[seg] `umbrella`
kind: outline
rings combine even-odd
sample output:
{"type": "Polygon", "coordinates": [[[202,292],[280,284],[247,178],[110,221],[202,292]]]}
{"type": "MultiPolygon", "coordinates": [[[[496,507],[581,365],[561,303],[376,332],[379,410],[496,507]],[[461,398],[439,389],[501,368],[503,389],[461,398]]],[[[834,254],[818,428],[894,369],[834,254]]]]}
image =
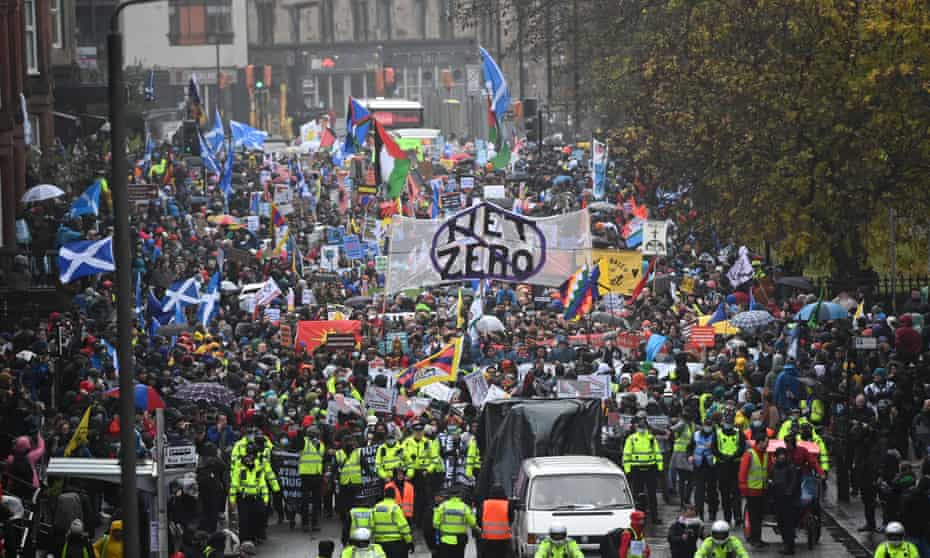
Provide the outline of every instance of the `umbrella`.
{"type": "Polygon", "coordinates": [[[236,400],[236,394],[226,387],[214,382],[198,382],[185,384],[179,387],[174,395],[176,399],[191,401],[205,401],[218,404],[225,406],[229,406],[236,400]]]}
{"type": "Polygon", "coordinates": [[[208,222],[218,225],[236,225],[240,224],[238,219],[231,215],[226,214],[217,215],[208,217],[208,222]]]}
{"type": "Polygon", "coordinates": [[[766,326],[774,321],[774,317],[769,312],[762,310],[752,310],[739,313],[730,319],[730,323],[734,326],[741,329],[752,329],[766,326]]]}
{"type": "MultiPolygon", "coordinates": [[[[167,407],[161,397],[155,389],[149,386],[142,384],[136,384],[134,387],[134,400],[137,410],[144,411],[161,408],[163,409],[167,407]]],[[[116,388],[105,392],[108,397],[119,397],[120,393],[120,388],[116,388]]]]}
{"type": "Polygon", "coordinates": [[[432,312],[431,308],[427,305],[423,303],[418,303],[415,307],[415,311],[418,312],[432,312]]]}
{"type": "Polygon", "coordinates": [[[475,328],[480,332],[484,333],[505,331],[505,327],[499,319],[494,316],[486,315],[476,321],[475,328]]]}
{"type": "Polygon", "coordinates": [[[776,282],[777,285],[783,285],[807,291],[813,291],[814,289],[813,285],[806,278],[799,276],[780,277],[776,282]]]}
{"type": "Polygon", "coordinates": [[[47,184],[40,184],[26,191],[21,200],[24,203],[38,202],[59,197],[64,196],[65,192],[55,185],[47,184]]]}
{"type": "Polygon", "coordinates": [[[27,362],[31,362],[32,359],[36,357],[36,353],[28,350],[22,350],[16,354],[16,358],[20,359],[27,362]]]}
{"type": "Polygon", "coordinates": [[[613,211],[617,209],[616,204],[612,204],[608,202],[600,201],[595,202],[591,203],[587,206],[589,210],[594,211],[613,211]]]}
{"type": "Polygon", "coordinates": [[[372,303],[372,298],[367,296],[354,296],[346,299],[344,303],[345,305],[354,308],[363,307],[372,303]]]}
{"type": "Polygon", "coordinates": [[[170,323],[162,326],[157,331],[157,335],[168,337],[172,337],[177,336],[185,332],[190,332],[192,328],[189,325],[185,324],[170,323]]]}
{"type": "Polygon", "coordinates": [[[601,312],[600,311],[591,313],[591,320],[594,322],[604,324],[610,326],[618,326],[622,325],[624,320],[607,312],[601,312]]]}
{"type": "Polygon", "coordinates": [[[817,321],[826,321],[844,319],[849,318],[849,313],[847,309],[839,304],[828,302],[815,302],[804,306],[795,316],[795,320],[804,321],[810,320],[814,312],[817,311],[817,321]]]}

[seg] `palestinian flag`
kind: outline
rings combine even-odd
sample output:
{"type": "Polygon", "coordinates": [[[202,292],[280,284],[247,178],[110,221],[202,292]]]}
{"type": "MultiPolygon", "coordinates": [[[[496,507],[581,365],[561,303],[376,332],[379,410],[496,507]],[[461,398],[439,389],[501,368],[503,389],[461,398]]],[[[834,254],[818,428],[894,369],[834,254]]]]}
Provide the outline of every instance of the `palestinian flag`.
{"type": "Polygon", "coordinates": [[[336,137],[332,129],[326,126],[323,131],[321,136],[320,145],[320,149],[328,149],[332,147],[335,143],[336,137]]]}
{"type": "Polygon", "coordinates": [[[375,138],[375,163],[379,173],[379,182],[387,185],[385,199],[395,199],[400,197],[406,184],[411,165],[407,153],[401,149],[395,140],[376,119],[375,124],[376,129],[375,138]]]}
{"type": "Polygon", "coordinates": [[[488,100],[489,143],[493,144],[497,153],[494,158],[489,160],[495,170],[504,169],[509,164],[511,152],[509,146],[506,142],[502,142],[502,136],[496,116],[492,109],[491,100],[488,100]]]}

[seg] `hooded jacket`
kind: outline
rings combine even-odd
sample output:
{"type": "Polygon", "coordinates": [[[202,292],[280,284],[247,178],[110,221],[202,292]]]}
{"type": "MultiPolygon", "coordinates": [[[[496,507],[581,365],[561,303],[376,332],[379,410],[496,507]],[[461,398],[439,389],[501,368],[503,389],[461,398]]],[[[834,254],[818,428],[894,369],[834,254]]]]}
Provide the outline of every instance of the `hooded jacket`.
{"type": "Polygon", "coordinates": [[[797,368],[792,364],[786,364],[781,372],[776,379],[774,394],[775,402],[780,411],[784,412],[797,407],[801,398],[800,383],[797,368]]]}
{"type": "Polygon", "coordinates": [[[93,546],[96,558],[123,558],[124,552],[122,539],[118,540],[112,537],[113,531],[117,530],[122,531],[123,523],[121,520],[114,520],[111,524],[110,528],[107,534],[99,539],[93,546]]]}

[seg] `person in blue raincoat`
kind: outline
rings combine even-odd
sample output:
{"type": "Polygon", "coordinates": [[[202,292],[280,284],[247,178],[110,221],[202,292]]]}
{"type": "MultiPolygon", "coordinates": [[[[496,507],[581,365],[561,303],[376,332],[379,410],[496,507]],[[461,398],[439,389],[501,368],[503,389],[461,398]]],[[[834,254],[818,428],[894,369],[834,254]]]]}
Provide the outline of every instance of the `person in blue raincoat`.
{"type": "Polygon", "coordinates": [[[794,408],[798,407],[801,396],[801,387],[797,369],[793,362],[790,362],[784,366],[782,372],[776,377],[774,394],[776,406],[783,414],[794,408]]]}

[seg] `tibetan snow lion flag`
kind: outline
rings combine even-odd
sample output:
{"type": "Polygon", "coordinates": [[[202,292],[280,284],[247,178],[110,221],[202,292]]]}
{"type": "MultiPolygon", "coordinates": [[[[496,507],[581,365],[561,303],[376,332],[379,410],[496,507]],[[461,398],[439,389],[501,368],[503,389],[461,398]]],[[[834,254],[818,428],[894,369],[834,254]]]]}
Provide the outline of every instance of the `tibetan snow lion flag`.
{"type": "Polygon", "coordinates": [[[463,347],[463,337],[459,337],[452,342],[446,345],[436,353],[416,363],[398,376],[397,381],[408,390],[416,390],[434,383],[446,381],[452,382],[456,380],[463,347]]]}

